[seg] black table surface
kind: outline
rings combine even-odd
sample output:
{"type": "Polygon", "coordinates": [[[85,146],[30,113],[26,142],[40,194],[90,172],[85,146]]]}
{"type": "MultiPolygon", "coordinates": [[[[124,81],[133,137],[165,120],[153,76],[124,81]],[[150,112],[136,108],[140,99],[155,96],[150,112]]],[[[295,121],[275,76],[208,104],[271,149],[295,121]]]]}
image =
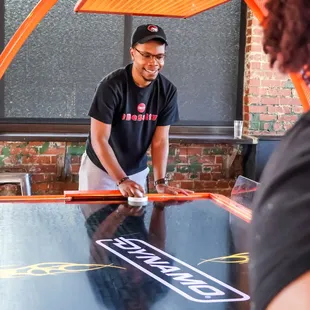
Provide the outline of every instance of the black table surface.
{"type": "Polygon", "coordinates": [[[0,310],[21,310],[104,309],[127,310],[139,309],[143,310],[212,309],[216,310],[241,309],[249,309],[248,280],[247,223],[220,207],[213,200],[206,199],[194,201],[149,202],[144,208],[131,208],[127,204],[113,203],[72,204],[58,203],[0,203],[0,310]]]}

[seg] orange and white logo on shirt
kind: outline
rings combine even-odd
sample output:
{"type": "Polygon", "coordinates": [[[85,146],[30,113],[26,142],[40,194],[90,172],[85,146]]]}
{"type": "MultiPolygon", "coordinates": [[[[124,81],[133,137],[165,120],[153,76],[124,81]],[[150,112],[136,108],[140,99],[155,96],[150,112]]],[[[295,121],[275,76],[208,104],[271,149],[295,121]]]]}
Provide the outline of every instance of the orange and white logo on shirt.
{"type": "Polygon", "coordinates": [[[139,105],[138,103],[137,109],[139,113],[143,113],[144,112],[146,107],[144,103],[140,103],[139,105]]]}

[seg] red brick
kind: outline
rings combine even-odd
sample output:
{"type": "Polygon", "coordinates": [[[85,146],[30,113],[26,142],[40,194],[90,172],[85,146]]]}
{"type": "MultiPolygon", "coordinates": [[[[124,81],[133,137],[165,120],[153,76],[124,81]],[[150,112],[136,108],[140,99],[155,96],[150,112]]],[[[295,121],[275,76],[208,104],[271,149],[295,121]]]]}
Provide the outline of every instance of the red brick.
{"type": "Polygon", "coordinates": [[[200,173],[200,180],[211,180],[212,178],[212,177],[211,173],[200,173]]]}
{"type": "Polygon", "coordinates": [[[80,166],[79,164],[72,164],[71,167],[71,173],[76,174],[78,174],[80,166]]]}
{"type": "Polygon", "coordinates": [[[261,101],[261,98],[257,97],[248,96],[246,102],[250,105],[254,104],[259,105],[261,101]]]}
{"type": "MultiPolygon", "coordinates": [[[[270,126],[268,125],[270,124],[266,123],[264,125],[263,123],[264,130],[268,130],[270,126]]],[[[276,118],[276,116],[273,117],[276,118]]]]}
{"type": "Polygon", "coordinates": [[[81,160],[81,156],[73,156],[75,155],[71,156],[71,164],[80,164],[81,160]]]}
{"type": "Polygon", "coordinates": [[[259,36],[252,36],[252,42],[258,44],[262,44],[262,38],[259,36]]]}
{"type": "Polygon", "coordinates": [[[275,115],[263,114],[260,115],[260,120],[263,121],[271,121],[275,120],[275,115]]]}
{"type": "Polygon", "coordinates": [[[202,148],[200,147],[190,147],[188,148],[187,149],[187,154],[188,156],[195,155],[201,155],[202,153],[202,148]]]}
{"type": "Polygon", "coordinates": [[[249,121],[250,119],[250,115],[248,113],[244,113],[243,118],[244,123],[245,121],[249,121]]]}
{"type": "Polygon", "coordinates": [[[265,87],[282,87],[282,82],[278,80],[263,80],[261,83],[262,86],[265,87]]]}
{"type": "Polygon", "coordinates": [[[9,156],[3,159],[3,162],[5,166],[14,166],[18,165],[18,160],[15,155],[11,156],[13,155],[9,156]]]}
{"type": "Polygon", "coordinates": [[[249,51],[257,52],[261,52],[262,50],[262,49],[261,45],[257,44],[251,44],[249,47],[248,45],[249,51]]]}
{"type": "Polygon", "coordinates": [[[43,142],[37,141],[30,141],[27,143],[28,147],[33,147],[33,146],[37,147],[40,146],[38,147],[42,146],[43,142]]]}
{"type": "Polygon", "coordinates": [[[179,150],[179,155],[187,155],[187,148],[185,147],[180,147],[179,150]]]}
{"type": "Polygon", "coordinates": [[[58,148],[51,148],[47,149],[44,153],[46,155],[65,155],[65,147],[60,147],[58,148]]]}
{"type": "Polygon", "coordinates": [[[250,112],[253,113],[266,113],[267,111],[267,107],[265,106],[254,105],[250,105],[249,108],[250,112]]]}
{"type": "Polygon", "coordinates": [[[50,156],[51,164],[56,164],[57,162],[58,155],[57,157],[57,155],[55,156],[50,156]]]}
{"type": "Polygon", "coordinates": [[[181,185],[181,182],[179,181],[169,181],[169,185],[175,187],[179,187],[180,189],[181,185]]]}
{"type": "Polygon", "coordinates": [[[278,106],[268,106],[268,113],[279,114],[287,114],[291,113],[291,109],[290,107],[278,106]]]}
{"type": "Polygon", "coordinates": [[[48,184],[50,183],[34,183],[36,184],[32,184],[31,188],[33,193],[43,192],[47,193],[48,191],[48,184]]]}
{"type": "Polygon", "coordinates": [[[9,146],[10,148],[10,154],[13,155],[21,155],[19,154],[28,155],[35,155],[37,154],[37,150],[33,148],[29,147],[23,148],[19,148],[18,146],[18,148],[14,146],[9,146]]]}
{"type": "Polygon", "coordinates": [[[201,157],[201,163],[205,164],[206,165],[213,165],[215,162],[215,155],[205,155],[201,157]]]}
{"type": "Polygon", "coordinates": [[[296,122],[298,120],[298,116],[296,115],[279,115],[278,118],[279,121],[292,122],[296,122]]]}
{"type": "Polygon", "coordinates": [[[188,173],[181,173],[175,172],[173,175],[173,180],[184,180],[188,179],[188,173]]]}
{"type": "Polygon", "coordinates": [[[177,158],[178,162],[183,163],[188,163],[189,161],[187,156],[178,156],[177,158]]]}
{"type": "Polygon", "coordinates": [[[253,79],[253,78],[249,80],[248,85],[251,86],[260,86],[261,85],[261,81],[258,79],[253,79]]]}
{"type": "Polygon", "coordinates": [[[303,112],[303,107],[301,106],[297,107],[299,106],[293,106],[292,109],[293,113],[302,114],[303,112]]]}
{"type": "Polygon", "coordinates": [[[291,96],[291,90],[287,89],[273,88],[262,88],[261,93],[262,95],[275,96],[287,97],[291,96]]]}
{"type": "Polygon", "coordinates": [[[231,187],[229,185],[229,180],[220,180],[216,182],[216,187],[219,188],[227,188],[231,187]]]}
{"type": "Polygon", "coordinates": [[[216,164],[222,164],[223,162],[223,157],[221,156],[216,156],[216,162],[215,160],[216,164]]]}
{"type": "MultiPolygon", "coordinates": [[[[167,163],[170,164],[177,164],[176,159],[176,157],[174,156],[168,156],[168,160],[167,163]]],[[[149,163],[151,164],[152,162],[150,159],[149,163]]]]}
{"type": "Polygon", "coordinates": [[[294,124],[295,123],[283,123],[283,127],[286,132],[288,130],[291,129],[294,124]]]}
{"type": "Polygon", "coordinates": [[[215,181],[195,181],[194,185],[195,189],[200,190],[207,190],[211,189],[216,188],[216,186],[217,182],[215,181]]]}
{"type": "Polygon", "coordinates": [[[194,181],[181,181],[180,186],[181,184],[181,188],[193,190],[191,189],[194,189],[194,181]]]}
{"type": "Polygon", "coordinates": [[[261,69],[261,65],[263,65],[259,62],[250,62],[249,64],[249,68],[252,69],[259,69],[257,70],[261,69]]]}
{"type": "Polygon", "coordinates": [[[273,126],[274,126],[274,130],[276,131],[280,131],[283,130],[283,123],[279,122],[275,122],[273,126]]]}
{"type": "Polygon", "coordinates": [[[252,32],[253,34],[258,36],[261,37],[263,33],[261,27],[260,26],[258,27],[254,27],[252,28],[252,32]]]}
{"type": "Polygon", "coordinates": [[[281,89],[280,91],[280,95],[286,97],[290,97],[292,95],[292,91],[289,89],[281,89]]]}
{"type": "Polygon", "coordinates": [[[262,55],[260,54],[251,54],[253,55],[249,55],[248,60],[251,61],[261,61],[262,59],[262,55]]]}
{"type": "Polygon", "coordinates": [[[33,174],[31,177],[31,182],[34,183],[40,183],[45,181],[45,174],[33,174]]]}
{"type": "Polygon", "coordinates": [[[299,99],[291,98],[281,98],[280,100],[280,104],[283,105],[299,105],[300,107],[301,103],[299,99]]]}
{"type": "Polygon", "coordinates": [[[209,170],[213,172],[220,172],[222,167],[222,166],[218,164],[219,165],[203,165],[202,170],[202,171],[206,171],[209,170]]]}
{"type": "Polygon", "coordinates": [[[260,71],[259,75],[261,76],[262,80],[269,80],[274,78],[274,75],[272,71],[260,71]]]}
{"type": "Polygon", "coordinates": [[[222,179],[223,178],[223,174],[219,172],[212,172],[212,180],[217,181],[222,179]]]}
{"type": "Polygon", "coordinates": [[[270,64],[268,63],[262,63],[262,67],[261,65],[262,70],[272,71],[271,70],[273,69],[270,68],[270,64]]]}
{"type": "Polygon", "coordinates": [[[64,182],[51,182],[53,183],[49,183],[48,186],[49,190],[56,191],[58,191],[63,192],[64,188],[64,182]]]}
{"type": "Polygon", "coordinates": [[[29,168],[29,172],[34,173],[56,173],[56,165],[39,165],[37,166],[30,166],[29,168]]]}
{"type": "Polygon", "coordinates": [[[40,155],[33,155],[35,156],[31,156],[27,157],[23,156],[22,161],[23,164],[37,165],[44,164],[49,164],[51,163],[51,159],[50,156],[40,155]]]}
{"type": "Polygon", "coordinates": [[[255,86],[250,86],[248,89],[248,93],[251,95],[256,96],[260,95],[260,88],[255,86]]]}
{"type": "Polygon", "coordinates": [[[262,98],[261,100],[262,104],[267,105],[279,105],[279,98],[262,98]]]}

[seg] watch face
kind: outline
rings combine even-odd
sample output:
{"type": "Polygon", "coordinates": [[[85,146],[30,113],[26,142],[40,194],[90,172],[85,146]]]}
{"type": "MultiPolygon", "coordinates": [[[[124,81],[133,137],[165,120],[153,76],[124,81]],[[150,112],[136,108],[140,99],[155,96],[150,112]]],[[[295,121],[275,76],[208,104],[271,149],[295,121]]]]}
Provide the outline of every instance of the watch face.
{"type": "Polygon", "coordinates": [[[162,184],[166,185],[167,183],[167,179],[165,178],[161,178],[163,179],[160,179],[156,181],[155,182],[155,186],[161,184],[162,184]]]}

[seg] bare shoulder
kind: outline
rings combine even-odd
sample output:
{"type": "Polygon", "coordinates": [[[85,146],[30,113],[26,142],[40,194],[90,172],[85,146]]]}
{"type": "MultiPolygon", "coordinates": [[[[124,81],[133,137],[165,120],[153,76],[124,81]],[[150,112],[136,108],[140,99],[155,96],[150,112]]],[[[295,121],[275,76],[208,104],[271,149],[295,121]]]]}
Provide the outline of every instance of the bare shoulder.
{"type": "Polygon", "coordinates": [[[309,295],[310,287],[310,271],[308,271],[292,282],[281,291],[271,302],[267,308],[267,310],[287,310],[291,309],[306,310],[310,309],[310,293],[309,295]]]}

